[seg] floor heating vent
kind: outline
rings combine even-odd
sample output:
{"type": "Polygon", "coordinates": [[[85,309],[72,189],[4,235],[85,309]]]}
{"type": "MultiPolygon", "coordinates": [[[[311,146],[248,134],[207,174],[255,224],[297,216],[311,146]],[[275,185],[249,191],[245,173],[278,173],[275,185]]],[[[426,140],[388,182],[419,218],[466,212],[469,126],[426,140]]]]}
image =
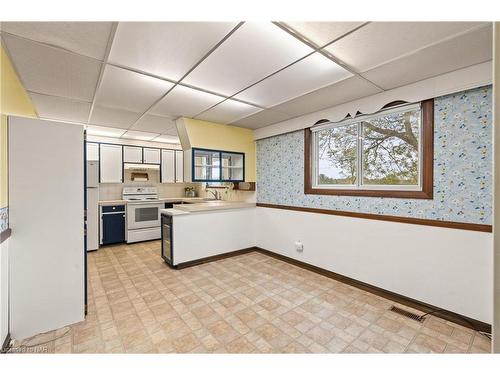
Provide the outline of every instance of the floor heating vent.
{"type": "Polygon", "coordinates": [[[389,310],[393,312],[408,318],[419,322],[423,322],[425,319],[425,317],[400,308],[393,305],[389,310]]]}

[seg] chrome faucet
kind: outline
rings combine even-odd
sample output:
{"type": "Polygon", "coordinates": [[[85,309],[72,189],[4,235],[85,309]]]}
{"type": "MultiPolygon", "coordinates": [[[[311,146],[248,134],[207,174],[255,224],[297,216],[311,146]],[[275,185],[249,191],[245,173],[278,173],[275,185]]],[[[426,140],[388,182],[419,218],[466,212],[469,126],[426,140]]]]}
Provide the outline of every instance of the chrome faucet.
{"type": "Polygon", "coordinates": [[[214,196],[215,200],[222,200],[222,196],[218,191],[214,190],[212,190],[206,189],[206,192],[208,192],[212,194],[214,196]]]}

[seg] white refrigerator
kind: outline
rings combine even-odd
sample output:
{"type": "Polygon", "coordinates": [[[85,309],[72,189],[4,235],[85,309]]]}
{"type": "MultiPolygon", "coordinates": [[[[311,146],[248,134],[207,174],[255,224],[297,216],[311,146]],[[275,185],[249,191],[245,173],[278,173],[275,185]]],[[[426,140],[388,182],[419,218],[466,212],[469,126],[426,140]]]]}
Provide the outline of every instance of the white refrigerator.
{"type": "Polygon", "coordinates": [[[86,181],[87,212],[87,251],[97,250],[99,246],[99,214],[98,205],[99,195],[98,191],[99,183],[99,161],[87,161],[86,172],[87,172],[86,181]]]}
{"type": "Polygon", "coordinates": [[[82,125],[20,117],[8,117],[9,131],[9,221],[13,229],[9,242],[9,275],[10,333],[13,338],[23,338],[49,331],[84,320],[85,259],[82,255],[84,248],[84,150],[84,130],[82,125]]]}

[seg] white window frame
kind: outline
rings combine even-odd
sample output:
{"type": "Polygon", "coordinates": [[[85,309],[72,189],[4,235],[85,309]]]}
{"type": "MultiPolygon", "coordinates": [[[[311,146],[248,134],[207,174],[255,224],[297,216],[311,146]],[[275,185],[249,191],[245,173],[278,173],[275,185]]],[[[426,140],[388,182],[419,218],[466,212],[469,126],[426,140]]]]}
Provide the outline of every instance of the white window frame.
{"type": "Polygon", "coordinates": [[[423,152],[423,135],[422,112],[421,103],[413,103],[397,106],[368,115],[364,115],[351,119],[349,119],[334,123],[330,122],[321,124],[311,128],[312,136],[312,179],[313,183],[312,188],[317,189],[359,190],[374,190],[421,191],[423,178],[422,174],[423,152]],[[363,155],[363,134],[362,123],[371,119],[390,114],[406,112],[418,109],[420,111],[419,128],[419,135],[418,140],[419,144],[418,167],[418,185],[373,185],[362,183],[363,175],[363,165],[362,161],[363,155]],[[318,132],[320,131],[347,126],[353,124],[357,124],[357,147],[356,170],[356,184],[318,184],[319,173],[318,132]]]}

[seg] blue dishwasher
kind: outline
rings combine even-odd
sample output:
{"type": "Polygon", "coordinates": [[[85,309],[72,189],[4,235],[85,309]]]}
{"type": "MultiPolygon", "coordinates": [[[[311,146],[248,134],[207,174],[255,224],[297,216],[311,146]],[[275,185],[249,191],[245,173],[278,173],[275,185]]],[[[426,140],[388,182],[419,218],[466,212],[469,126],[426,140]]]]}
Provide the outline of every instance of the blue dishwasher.
{"type": "Polygon", "coordinates": [[[115,206],[102,206],[102,244],[105,245],[125,242],[125,205],[119,205],[115,206]]]}

